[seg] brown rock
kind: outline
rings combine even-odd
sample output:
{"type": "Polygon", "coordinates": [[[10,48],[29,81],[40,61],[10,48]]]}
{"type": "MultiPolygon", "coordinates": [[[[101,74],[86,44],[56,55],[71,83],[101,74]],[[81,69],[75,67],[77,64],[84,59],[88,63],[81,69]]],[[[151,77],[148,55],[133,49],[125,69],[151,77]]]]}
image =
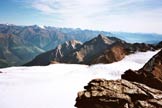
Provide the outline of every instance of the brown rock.
{"type": "Polygon", "coordinates": [[[51,63],[51,61],[55,61],[61,63],[80,64],[86,64],[88,65],[102,63],[110,63],[118,61],[123,59],[125,56],[126,55],[133,53],[137,51],[144,51],[153,50],[155,49],[153,45],[141,43],[133,43],[135,44],[128,43],[124,41],[114,37],[107,37],[100,34],[98,36],[82,44],[82,43],[75,40],[66,42],[61,45],[59,45],[54,49],[52,50],[39,55],[33,60],[25,65],[27,66],[40,65],[47,65],[51,63]]]}
{"type": "Polygon", "coordinates": [[[125,56],[126,54],[126,53],[122,44],[117,44],[119,45],[114,45],[111,49],[107,50],[102,54],[98,57],[97,57],[93,60],[92,64],[103,63],[111,63],[122,60],[125,56]]]}
{"type": "Polygon", "coordinates": [[[162,91],[154,89],[142,84],[134,82],[130,82],[125,80],[118,80],[114,81],[102,79],[96,79],[89,82],[88,86],[85,86],[85,90],[78,93],[78,97],[77,97],[75,106],[78,108],[162,108],[162,91]]]}
{"type": "Polygon", "coordinates": [[[162,49],[161,51],[150,59],[140,70],[136,71],[129,70],[125,72],[122,76],[122,78],[130,81],[133,81],[142,83],[154,88],[161,90],[162,90],[162,49]]]}

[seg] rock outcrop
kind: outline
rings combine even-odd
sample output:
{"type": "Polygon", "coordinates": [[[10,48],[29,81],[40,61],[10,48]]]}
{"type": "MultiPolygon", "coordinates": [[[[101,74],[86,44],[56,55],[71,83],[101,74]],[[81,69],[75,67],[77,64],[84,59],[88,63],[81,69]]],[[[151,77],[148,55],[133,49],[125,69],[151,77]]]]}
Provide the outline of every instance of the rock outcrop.
{"type": "Polygon", "coordinates": [[[88,85],[88,86],[83,87],[85,88],[85,90],[78,93],[78,97],[77,97],[75,106],[78,108],[162,108],[162,91],[154,89],[151,88],[145,85],[139,83],[126,81],[127,80],[118,80],[114,81],[102,79],[95,79],[91,81],[90,81],[88,85]]]}
{"type": "Polygon", "coordinates": [[[127,70],[122,76],[122,78],[130,81],[133,81],[145,84],[151,87],[162,90],[162,50],[160,51],[159,52],[159,53],[152,57],[141,69],[137,71],[127,70]]]}
{"type": "Polygon", "coordinates": [[[89,82],[88,86],[84,86],[85,90],[78,93],[78,97],[77,97],[75,106],[78,108],[162,108],[162,50],[161,50],[146,63],[140,70],[136,71],[129,70],[125,72],[122,76],[123,79],[114,81],[112,80],[99,79],[95,79],[89,82]]]}

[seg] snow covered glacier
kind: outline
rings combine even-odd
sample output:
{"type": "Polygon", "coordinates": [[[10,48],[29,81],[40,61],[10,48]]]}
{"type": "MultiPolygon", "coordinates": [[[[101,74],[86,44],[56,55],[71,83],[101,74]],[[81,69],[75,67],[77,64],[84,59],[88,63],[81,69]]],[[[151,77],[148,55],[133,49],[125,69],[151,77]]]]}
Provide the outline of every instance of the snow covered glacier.
{"type": "Polygon", "coordinates": [[[74,108],[75,100],[77,96],[77,92],[83,90],[83,86],[87,85],[87,84],[91,79],[95,78],[118,79],[119,79],[121,75],[124,71],[128,69],[132,69],[136,70],[140,68],[154,55],[159,51],[151,52],[153,51],[149,51],[147,52],[138,52],[134,54],[127,56],[121,61],[110,64],[100,64],[89,66],[85,65],[69,64],[54,64],[47,66],[20,67],[12,67],[8,68],[0,69],[3,73],[0,74],[0,108],[74,108]]]}

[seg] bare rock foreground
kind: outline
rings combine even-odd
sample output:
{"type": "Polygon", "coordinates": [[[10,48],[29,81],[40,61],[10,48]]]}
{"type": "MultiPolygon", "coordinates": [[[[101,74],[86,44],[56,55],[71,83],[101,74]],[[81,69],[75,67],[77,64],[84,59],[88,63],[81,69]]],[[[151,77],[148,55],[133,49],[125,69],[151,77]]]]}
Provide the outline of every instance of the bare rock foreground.
{"type": "Polygon", "coordinates": [[[155,89],[153,89],[145,85],[139,83],[126,81],[127,80],[116,80],[116,81],[101,79],[95,79],[91,81],[90,81],[88,85],[86,87],[85,85],[85,90],[78,93],[78,96],[76,100],[77,102],[75,106],[78,108],[162,108],[162,91],[155,89]]]}
{"type": "Polygon", "coordinates": [[[122,76],[122,78],[124,79],[112,81],[114,80],[99,79],[95,79],[89,82],[87,86],[84,87],[85,90],[78,93],[78,97],[77,97],[75,106],[78,108],[162,108],[162,57],[162,49],[161,51],[150,59],[140,70],[136,71],[129,70],[125,72],[122,76]]]}

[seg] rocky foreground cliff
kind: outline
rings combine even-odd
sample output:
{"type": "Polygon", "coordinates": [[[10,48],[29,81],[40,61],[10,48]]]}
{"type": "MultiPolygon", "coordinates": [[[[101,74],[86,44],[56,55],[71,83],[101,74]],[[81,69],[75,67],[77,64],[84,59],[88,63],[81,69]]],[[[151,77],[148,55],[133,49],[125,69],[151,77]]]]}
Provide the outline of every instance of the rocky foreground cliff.
{"type": "Polygon", "coordinates": [[[122,80],[111,81],[103,79],[95,79],[91,81],[90,81],[87,86],[83,87],[86,89],[83,91],[78,93],[78,96],[76,100],[77,102],[75,106],[78,108],[162,108],[162,91],[154,89],[151,88],[145,85],[139,83],[122,80]]]}
{"type": "Polygon", "coordinates": [[[137,71],[126,71],[123,76],[121,77],[125,79],[118,80],[112,81],[114,80],[99,79],[95,79],[89,82],[87,86],[84,87],[85,90],[78,93],[78,97],[77,97],[75,106],[78,108],[162,108],[162,64],[162,49],[161,51],[150,59],[144,66],[144,67],[137,71]]]}

